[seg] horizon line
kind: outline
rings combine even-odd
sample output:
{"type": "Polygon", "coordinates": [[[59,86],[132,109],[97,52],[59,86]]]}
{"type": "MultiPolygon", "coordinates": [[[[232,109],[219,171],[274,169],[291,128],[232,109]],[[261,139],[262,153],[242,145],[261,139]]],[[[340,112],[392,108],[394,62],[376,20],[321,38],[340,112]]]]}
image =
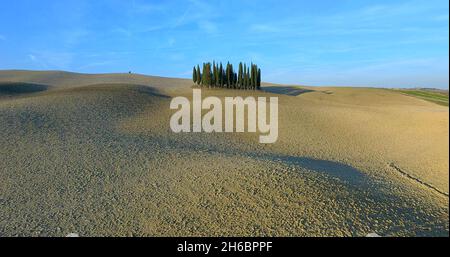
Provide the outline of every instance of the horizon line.
{"type": "MultiPolygon", "coordinates": [[[[449,85],[445,88],[429,87],[396,87],[378,86],[356,85],[314,85],[282,83],[262,81],[263,84],[269,84],[283,86],[306,87],[322,87],[327,88],[331,87],[346,88],[367,88],[390,89],[433,89],[438,90],[449,91],[449,85]]],[[[4,71],[9,72],[7,71],[26,72],[59,72],[76,74],[85,75],[94,75],[121,74],[125,75],[127,74],[132,75],[136,75],[163,78],[172,79],[193,80],[189,78],[177,77],[172,77],[157,75],[152,75],[148,74],[131,72],[132,71],[126,72],[109,72],[89,73],[73,71],[63,70],[44,70],[22,69],[0,69],[0,72],[4,71]]]]}

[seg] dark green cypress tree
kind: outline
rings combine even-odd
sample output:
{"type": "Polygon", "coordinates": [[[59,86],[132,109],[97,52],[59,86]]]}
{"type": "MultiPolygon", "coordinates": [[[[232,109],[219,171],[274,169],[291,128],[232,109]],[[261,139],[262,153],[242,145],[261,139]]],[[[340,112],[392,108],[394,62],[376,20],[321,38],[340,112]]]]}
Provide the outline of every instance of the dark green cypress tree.
{"type": "Polygon", "coordinates": [[[253,64],[252,71],[252,89],[255,90],[257,85],[257,65],[255,64],[253,64]]]}
{"type": "Polygon", "coordinates": [[[216,64],[217,81],[217,87],[220,87],[221,80],[221,76],[220,71],[219,63],[216,64]]]}
{"type": "Polygon", "coordinates": [[[223,83],[225,85],[222,85],[226,88],[228,88],[228,74],[230,71],[230,65],[228,65],[228,62],[225,66],[225,68],[224,73],[225,71],[223,83]]]}
{"type": "Polygon", "coordinates": [[[222,87],[225,88],[226,86],[226,67],[224,67],[222,71],[222,78],[223,82],[222,87]]]}
{"type": "Polygon", "coordinates": [[[205,76],[206,78],[205,73],[206,69],[205,68],[205,63],[203,63],[202,70],[201,84],[202,88],[205,84],[205,76]]]}
{"type": "Polygon", "coordinates": [[[214,60],[211,68],[211,87],[214,87],[215,83],[215,76],[214,71],[215,63],[214,60]]]}
{"type": "Polygon", "coordinates": [[[226,87],[229,88],[230,88],[230,66],[229,61],[226,66],[226,87]]]}
{"type": "Polygon", "coordinates": [[[243,79],[244,85],[244,90],[247,89],[247,71],[246,64],[244,64],[244,75],[243,73],[244,77],[243,79]]]}
{"type": "Polygon", "coordinates": [[[250,75],[248,71],[249,69],[249,67],[246,67],[247,71],[246,69],[246,79],[245,77],[246,81],[246,89],[249,89],[250,85],[250,75]]]}
{"type": "Polygon", "coordinates": [[[218,77],[217,67],[215,63],[213,65],[214,83],[214,87],[216,87],[218,83],[219,78],[218,77]]]}
{"type": "Polygon", "coordinates": [[[242,89],[244,89],[245,91],[246,87],[246,66],[244,62],[243,78],[242,81],[243,82],[242,89]]]}
{"type": "Polygon", "coordinates": [[[237,89],[239,89],[239,86],[237,82],[237,75],[238,71],[236,71],[238,70],[234,71],[234,87],[237,89]]]}
{"type": "Polygon", "coordinates": [[[260,90],[261,86],[261,71],[258,67],[257,78],[257,89],[260,90]]]}
{"type": "Polygon", "coordinates": [[[196,70],[197,74],[196,76],[197,80],[196,82],[199,86],[201,83],[201,73],[199,65],[197,65],[197,69],[196,70]]]}
{"type": "Polygon", "coordinates": [[[203,85],[204,87],[208,86],[208,79],[209,77],[206,71],[206,63],[204,63],[203,66],[203,85]]]}
{"type": "Polygon", "coordinates": [[[248,71],[247,69],[247,82],[248,80],[247,85],[247,89],[251,89],[251,79],[250,75],[251,77],[250,71],[250,67],[247,67],[248,71]]]}
{"type": "Polygon", "coordinates": [[[248,71],[247,72],[247,78],[248,82],[247,85],[247,89],[251,89],[251,65],[247,67],[248,71]]]}
{"type": "Polygon", "coordinates": [[[193,68],[193,73],[192,77],[194,84],[197,82],[197,73],[195,65],[193,68]]]}
{"type": "Polygon", "coordinates": [[[223,67],[222,63],[220,63],[219,72],[219,79],[220,79],[219,83],[220,81],[219,85],[222,89],[224,84],[223,73],[223,67]]]}
{"type": "Polygon", "coordinates": [[[213,79],[212,81],[212,76],[211,63],[208,62],[207,65],[207,72],[209,76],[207,80],[209,88],[210,87],[212,86],[213,79]]]}
{"type": "Polygon", "coordinates": [[[232,64],[229,64],[229,69],[228,78],[229,84],[229,88],[233,88],[233,75],[232,64]]]}
{"type": "Polygon", "coordinates": [[[254,78],[253,73],[254,69],[254,65],[255,64],[251,63],[250,68],[250,88],[248,89],[252,89],[253,87],[253,76],[254,78]]]}
{"type": "Polygon", "coordinates": [[[217,87],[219,83],[218,67],[218,66],[217,62],[214,66],[214,74],[215,80],[214,87],[217,87]]]}
{"type": "Polygon", "coordinates": [[[238,72],[236,72],[235,75],[236,88],[239,89],[238,76],[238,72]]]}
{"type": "Polygon", "coordinates": [[[233,66],[234,65],[230,64],[230,86],[231,84],[230,88],[235,88],[234,79],[234,73],[233,66]]]}
{"type": "Polygon", "coordinates": [[[215,86],[220,87],[221,79],[220,72],[220,68],[219,63],[217,63],[216,72],[217,79],[216,83],[217,85],[215,86]]]}
{"type": "Polygon", "coordinates": [[[250,70],[250,88],[248,89],[253,89],[254,83],[253,85],[254,80],[253,82],[254,78],[254,65],[255,64],[251,63],[250,70]]]}
{"type": "Polygon", "coordinates": [[[212,64],[211,67],[211,79],[212,77],[211,85],[214,86],[215,85],[215,81],[213,69],[214,64],[212,64]]]}
{"type": "Polygon", "coordinates": [[[204,87],[209,86],[210,74],[208,73],[207,66],[208,66],[207,63],[204,63],[203,65],[203,69],[202,84],[204,87]]]}
{"type": "Polygon", "coordinates": [[[243,82],[242,84],[243,75],[242,72],[243,74],[243,69],[242,62],[239,63],[238,76],[238,88],[242,89],[243,85],[242,87],[243,82]]]}
{"type": "Polygon", "coordinates": [[[232,64],[230,64],[229,76],[230,88],[233,88],[234,87],[233,82],[233,71],[232,64]]]}
{"type": "Polygon", "coordinates": [[[258,65],[255,64],[255,84],[253,88],[254,90],[255,88],[255,91],[258,86],[258,65]]]}
{"type": "Polygon", "coordinates": [[[247,76],[246,72],[247,72],[246,64],[244,62],[243,79],[243,89],[247,89],[247,76]]]}
{"type": "Polygon", "coordinates": [[[205,62],[203,65],[203,70],[202,75],[203,73],[202,81],[202,85],[206,87],[208,85],[207,80],[208,79],[207,70],[206,66],[207,66],[205,62]]]}

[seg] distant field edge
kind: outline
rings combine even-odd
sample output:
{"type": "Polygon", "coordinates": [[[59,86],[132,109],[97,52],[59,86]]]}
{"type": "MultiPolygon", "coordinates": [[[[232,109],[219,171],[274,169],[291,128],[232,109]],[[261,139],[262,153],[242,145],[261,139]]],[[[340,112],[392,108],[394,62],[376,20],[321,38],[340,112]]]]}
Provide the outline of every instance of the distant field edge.
{"type": "Polygon", "coordinates": [[[414,97],[434,103],[443,106],[449,107],[449,97],[448,92],[436,90],[418,89],[392,89],[393,91],[398,92],[402,94],[414,97]]]}

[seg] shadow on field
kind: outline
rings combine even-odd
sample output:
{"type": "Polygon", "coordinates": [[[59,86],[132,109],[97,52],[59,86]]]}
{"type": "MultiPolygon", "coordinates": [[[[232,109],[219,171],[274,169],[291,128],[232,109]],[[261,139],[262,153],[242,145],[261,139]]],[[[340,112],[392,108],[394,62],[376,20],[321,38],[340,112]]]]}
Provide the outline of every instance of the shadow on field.
{"type": "Polygon", "coordinates": [[[144,94],[151,96],[154,96],[169,99],[167,98],[171,98],[170,96],[160,93],[160,91],[152,87],[144,85],[136,85],[137,91],[144,94]]]}
{"type": "Polygon", "coordinates": [[[3,95],[12,96],[16,96],[24,94],[34,93],[44,91],[48,89],[49,87],[45,85],[29,83],[11,82],[0,82],[0,96],[3,95]]]}
{"type": "Polygon", "coordinates": [[[262,87],[263,91],[264,91],[277,94],[282,94],[292,96],[297,96],[301,94],[312,92],[314,92],[314,90],[306,89],[297,87],[289,86],[271,86],[267,87],[262,87]]]}
{"type": "MultiPolygon", "coordinates": [[[[237,153],[229,149],[215,148],[198,146],[194,148],[199,152],[214,152],[230,156],[245,156],[252,159],[262,161],[283,163],[291,166],[295,166],[306,169],[309,171],[322,174],[328,177],[337,179],[350,185],[358,187],[364,187],[369,185],[374,181],[363,172],[356,168],[344,163],[328,160],[305,157],[287,155],[265,152],[260,152],[240,151],[237,153]]],[[[184,142],[176,146],[187,151],[192,151],[192,145],[184,142]]]]}
{"type": "Polygon", "coordinates": [[[302,167],[315,172],[319,172],[356,186],[360,186],[368,183],[366,175],[357,169],[349,165],[337,162],[325,160],[309,158],[305,157],[300,157],[280,155],[270,155],[270,154],[263,157],[265,159],[280,161],[285,163],[302,167]]]}
{"type": "Polygon", "coordinates": [[[137,92],[137,93],[149,96],[154,96],[164,98],[171,98],[170,96],[162,94],[159,90],[153,87],[146,85],[135,84],[127,83],[101,83],[99,84],[93,84],[70,88],[65,89],[56,91],[56,93],[66,92],[85,93],[91,93],[89,94],[96,93],[115,92],[119,93],[130,92],[137,92]]]}

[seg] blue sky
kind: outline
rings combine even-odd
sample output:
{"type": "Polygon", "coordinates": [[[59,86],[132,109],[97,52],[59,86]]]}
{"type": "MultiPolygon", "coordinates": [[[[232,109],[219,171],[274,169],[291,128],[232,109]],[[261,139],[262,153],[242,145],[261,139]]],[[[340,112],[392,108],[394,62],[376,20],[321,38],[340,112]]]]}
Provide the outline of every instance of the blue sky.
{"type": "Polygon", "coordinates": [[[17,0],[13,1],[3,1],[0,10],[0,69],[64,70],[89,73],[122,72],[132,71],[138,73],[175,77],[190,77],[193,65],[209,60],[238,62],[243,61],[256,63],[261,67],[264,81],[292,84],[403,87],[430,87],[449,88],[449,6],[447,0],[407,0],[391,1],[339,0],[305,1],[255,0],[203,1],[199,0],[183,1],[123,1],[119,0],[99,1],[83,0],[67,1],[33,0],[27,1],[17,0]]]}

